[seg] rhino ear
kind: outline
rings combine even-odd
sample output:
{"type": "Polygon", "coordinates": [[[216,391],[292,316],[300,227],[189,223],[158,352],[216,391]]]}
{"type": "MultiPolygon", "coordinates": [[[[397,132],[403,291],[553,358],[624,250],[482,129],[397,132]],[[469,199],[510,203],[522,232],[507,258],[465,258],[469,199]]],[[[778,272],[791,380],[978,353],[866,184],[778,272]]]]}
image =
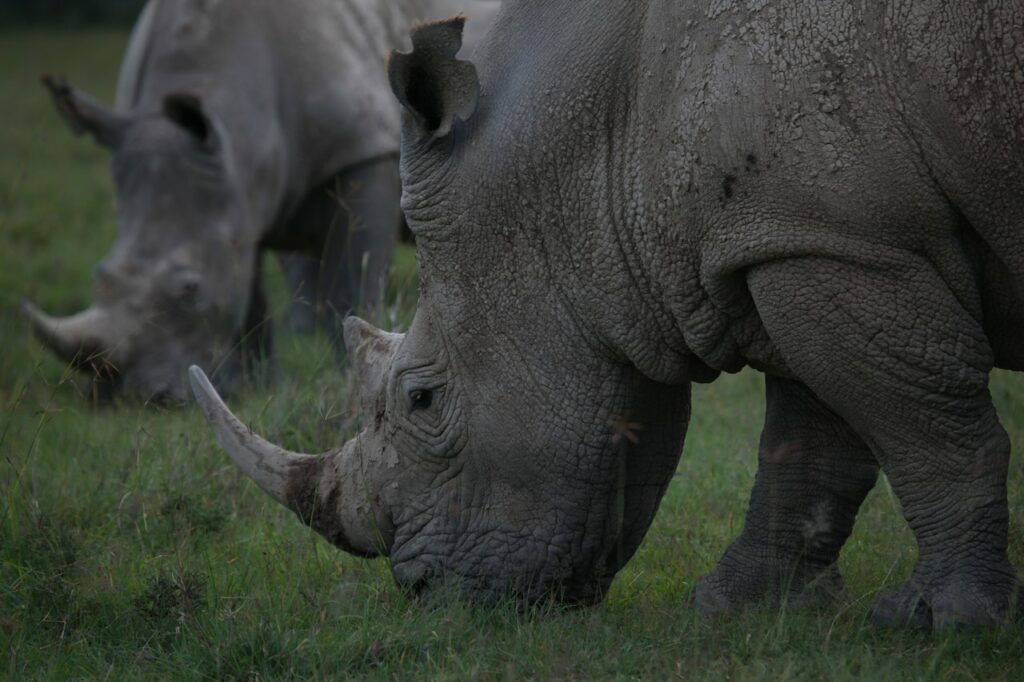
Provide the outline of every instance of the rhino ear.
{"type": "Polygon", "coordinates": [[[101,145],[108,148],[115,148],[119,143],[129,122],[129,118],[105,107],[86,94],[70,86],[63,80],[44,75],[41,81],[50,93],[57,110],[75,135],[89,134],[101,145]]]}
{"type": "Polygon", "coordinates": [[[399,101],[415,122],[422,136],[438,139],[450,133],[455,117],[467,121],[476,109],[479,87],[476,70],[470,62],[454,59],[462,44],[462,35],[465,17],[456,17],[451,19],[420,25],[411,34],[413,49],[412,53],[391,52],[388,59],[388,75],[392,90],[399,101]]]}
{"type": "Polygon", "coordinates": [[[201,100],[195,95],[184,93],[176,93],[165,96],[163,103],[163,109],[164,115],[181,128],[191,135],[205,148],[212,151],[217,147],[217,140],[216,127],[212,118],[204,109],[201,100]]]}

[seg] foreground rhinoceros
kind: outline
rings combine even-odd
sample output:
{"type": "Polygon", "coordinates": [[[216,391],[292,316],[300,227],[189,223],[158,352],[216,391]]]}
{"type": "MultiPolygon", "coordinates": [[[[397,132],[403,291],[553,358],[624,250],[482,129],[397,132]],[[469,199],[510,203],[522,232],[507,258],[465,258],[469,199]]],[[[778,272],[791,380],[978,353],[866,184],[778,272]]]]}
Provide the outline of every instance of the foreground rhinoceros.
{"type": "Polygon", "coordinates": [[[362,554],[387,554],[399,584],[420,588],[452,577],[470,594],[596,601],[643,538],[676,467],[690,411],[690,384],[751,364],[767,374],[767,414],[746,528],[694,594],[706,612],[797,599],[841,586],[836,560],[880,465],[898,496],[919,545],[919,562],[909,582],[878,597],[871,613],[876,622],[918,625],[1003,622],[1011,617],[1018,576],[1008,560],[1007,468],[1010,446],[986,387],[990,368],[1024,369],[1024,88],[1020,73],[1024,6],[1007,0],[968,6],[958,2],[784,4],[641,2],[553,0],[507,3],[478,57],[480,88],[473,65],[456,59],[460,21],[428,26],[413,34],[414,52],[391,56],[391,85],[406,109],[402,145],[403,205],[418,242],[422,288],[417,318],[405,336],[386,334],[353,317],[344,325],[361,381],[365,430],[338,451],[312,458],[288,453],[255,437],[228,413],[196,370],[194,388],[221,442],[248,475],[339,547],[362,554]]]}
{"type": "Polygon", "coordinates": [[[151,0],[139,18],[122,65],[114,111],[58,81],[46,79],[60,113],[77,134],[87,133],[111,150],[120,237],[96,273],[94,306],[64,320],[47,316],[28,303],[25,308],[37,335],[62,358],[96,375],[95,389],[106,394],[120,389],[142,399],[181,398],[187,393],[185,368],[194,363],[216,372],[222,382],[268,350],[270,328],[260,269],[262,249],[299,250],[324,260],[319,284],[332,320],[339,314],[377,307],[400,221],[398,163],[400,116],[388,87],[384,62],[387,51],[404,43],[412,21],[472,9],[476,24],[486,26],[498,3],[483,0],[305,0],[293,3],[274,0],[151,0]]]}

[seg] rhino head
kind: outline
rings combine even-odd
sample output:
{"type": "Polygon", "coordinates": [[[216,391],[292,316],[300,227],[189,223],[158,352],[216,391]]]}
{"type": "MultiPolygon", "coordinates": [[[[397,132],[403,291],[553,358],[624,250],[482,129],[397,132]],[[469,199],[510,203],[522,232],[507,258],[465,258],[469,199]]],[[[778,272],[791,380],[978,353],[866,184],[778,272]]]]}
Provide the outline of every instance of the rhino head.
{"type": "Polygon", "coordinates": [[[385,333],[354,317],[345,321],[345,341],[359,381],[364,430],[338,450],[314,457],[290,453],[257,438],[228,412],[199,371],[192,371],[195,394],[220,440],[239,466],[265,490],[340,548],[362,555],[387,555],[397,582],[415,592],[453,583],[465,594],[486,600],[508,596],[530,601],[550,598],[579,605],[601,600],[615,574],[637,548],[675,471],[685,434],[689,405],[689,383],[671,387],[648,379],[602,338],[601,323],[578,319],[521,222],[540,219],[482,169],[497,156],[481,142],[487,112],[479,110],[476,68],[454,57],[460,46],[462,19],[424,25],[414,33],[412,54],[392,54],[388,67],[392,86],[403,107],[403,206],[416,237],[422,285],[416,317],[405,335],[385,333]]]}
{"type": "Polygon", "coordinates": [[[101,395],[119,391],[144,400],[184,400],[187,390],[186,369],[190,364],[229,369],[238,357],[238,345],[258,266],[256,240],[244,237],[244,228],[252,222],[238,188],[227,147],[229,142],[216,118],[208,114],[199,98],[188,94],[166,95],[159,110],[128,115],[108,110],[88,96],[62,83],[44,78],[60,114],[76,134],[88,134],[112,152],[112,171],[116,188],[119,237],[105,260],[95,269],[93,306],[66,319],[48,316],[26,301],[23,308],[36,335],[60,358],[91,374],[101,395]]]}

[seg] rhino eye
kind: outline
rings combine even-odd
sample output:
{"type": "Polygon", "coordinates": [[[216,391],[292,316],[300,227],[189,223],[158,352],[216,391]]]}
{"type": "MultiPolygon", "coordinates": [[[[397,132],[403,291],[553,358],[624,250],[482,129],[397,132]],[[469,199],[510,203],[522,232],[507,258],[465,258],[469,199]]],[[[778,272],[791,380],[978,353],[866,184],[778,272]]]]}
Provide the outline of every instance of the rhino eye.
{"type": "Polygon", "coordinates": [[[198,293],[199,283],[195,281],[190,280],[183,283],[180,288],[179,297],[183,300],[191,302],[195,299],[198,293]]]}
{"type": "Polygon", "coordinates": [[[433,392],[428,389],[416,389],[408,393],[412,411],[421,410],[429,408],[432,403],[433,397],[433,392]]]}
{"type": "Polygon", "coordinates": [[[177,277],[172,285],[171,294],[178,304],[187,308],[194,308],[198,302],[200,285],[198,277],[191,275],[177,277]]]}

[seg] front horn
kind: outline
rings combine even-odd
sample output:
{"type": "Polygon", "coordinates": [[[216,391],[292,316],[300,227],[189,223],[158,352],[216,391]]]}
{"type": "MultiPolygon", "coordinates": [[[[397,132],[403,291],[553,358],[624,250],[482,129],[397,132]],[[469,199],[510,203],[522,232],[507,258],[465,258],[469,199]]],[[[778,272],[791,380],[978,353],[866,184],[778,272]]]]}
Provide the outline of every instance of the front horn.
{"type": "Polygon", "coordinates": [[[198,403],[208,422],[214,431],[218,442],[239,468],[277,502],[289,508],[289,483],[293,470],[306,466],[317,457],[288,451],[267,441],[254,433],[229,410],[201,368],[193,365],[189,370],[192,389],[198,403]]]}
{"type": "Polygon", "coordinates": [[[69,363],[80,369],[110,367],[114,361],[106,356],[113,348],[106,337],[112,327],[109,315],[94,306],[83,311],[65,318],[58,318],[46,314],[29,301],[22,301],[21,306],[23,313],[28,320],[35,336],[62,360],[69,363]]]}
{"type": "Polygon", "coordinates": [[[357,556],[371,557],[383,554],[390,545],[390,533],[384,533],[377,522],[360,456],[356,439],[350,440],[343,448],[318,455],[309,455],[290,452],[256,435],[229,410],[201,368],[194,365],[189,368],[191,386],[198,404],[215,433],[218,442],[239,468],[273,499],[295,513],[300,519],[338,547],[357,556]]]}

